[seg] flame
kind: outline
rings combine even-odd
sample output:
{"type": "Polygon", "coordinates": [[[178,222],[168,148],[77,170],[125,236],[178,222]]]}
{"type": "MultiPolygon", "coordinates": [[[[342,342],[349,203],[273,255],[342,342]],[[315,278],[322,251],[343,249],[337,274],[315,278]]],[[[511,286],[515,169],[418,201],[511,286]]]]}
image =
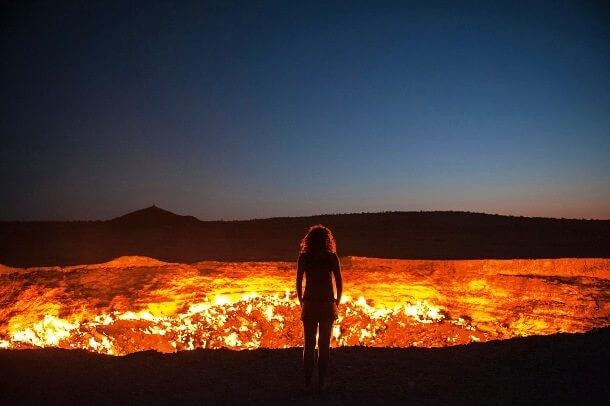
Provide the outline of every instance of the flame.
{"type": "MultiPolygon", "coordinates": [[[[204,262],[190,265],[165,263],[150,259],[129,257],[104,264],[59,268],[6,269],[0,273],[0,293],[4,298],[0,312],[0,348],[58,347],[83,349],[104,354],[120,355],[151,349],[166,352],[204,348],[254,349],[302,346],[303,341],[299,305],[291,288],[294,281],[294,263],[230,263],[204,262]]],[[[346,293],[342,298],[338,320],[333,328],[331,346],[357,345],[393,347],[423,346],[430,347],[462,344],[534,334],[547,334],[563,331],[579,331],[610,324],[609,288],[610,284],[610,261],[601,259],[508,261],[418,261],[345,258],[343,262],[346,293]]]]}

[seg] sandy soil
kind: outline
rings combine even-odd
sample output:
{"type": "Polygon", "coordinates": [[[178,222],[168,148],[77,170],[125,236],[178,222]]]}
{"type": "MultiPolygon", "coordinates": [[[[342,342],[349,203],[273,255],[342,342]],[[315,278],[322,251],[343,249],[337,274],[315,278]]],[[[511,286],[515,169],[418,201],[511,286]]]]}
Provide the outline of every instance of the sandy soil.
{"type": "Polygon", "coordinates": [[[532,337],[436,349],[381,349],[357,347],[340,348],[332,351],[329,388],[322,394],[304,392],[301,388],[300,349],[240,351],[220,350],[201,350],[164,354],[149,351],[122,357],[103,356],[78,350],[0,350],[0,404],[76,403],[81,404],[124,403],[170,403],[268,404],[273,403],[324,404],[347,403],[372,404],[404,403],[411,404],[608,404],[610,398],[610,327],[583,334],[566,334],[532,337]]]}

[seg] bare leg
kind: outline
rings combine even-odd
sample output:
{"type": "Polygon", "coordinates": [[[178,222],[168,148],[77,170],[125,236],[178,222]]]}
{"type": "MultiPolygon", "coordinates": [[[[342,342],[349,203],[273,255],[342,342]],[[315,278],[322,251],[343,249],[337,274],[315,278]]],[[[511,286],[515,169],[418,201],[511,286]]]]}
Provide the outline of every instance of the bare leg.
{"type": "Polygon", "coordinates": [[[318,354],[319,384],[321,389],[323,389],[325,380],[326,373],[329,361],[330,345],[330,341],[333,321],[324,321],[319,323],[318,350],[318,354]]]}
{"type": "Polygon", "coordinates": [[[304,340],[303,361],[305,384],[307,387],[311,386],[312,376],[314,364],[314,358],[316,342],[316,338],[317,322],[313,321],[303,321],[304,331],[304,340]]]}

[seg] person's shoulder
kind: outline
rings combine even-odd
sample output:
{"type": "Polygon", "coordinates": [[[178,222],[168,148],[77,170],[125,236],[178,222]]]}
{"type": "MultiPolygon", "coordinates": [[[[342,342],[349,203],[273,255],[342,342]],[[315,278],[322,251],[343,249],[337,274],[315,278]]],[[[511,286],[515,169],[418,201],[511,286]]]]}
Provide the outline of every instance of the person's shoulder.
{"type": "Polygon", "coordinates": [[[336,253],[334,252],[330,252],[330,250],[327,254],[329,258],[332,262],[334,262],[338,263],[339,261],[339,259],[336,253]]]}
{"type": "Polygon", "coordinates": [[[301,262],[305,261],[308,256],[308,253],[306,252],[300,252],[298,255],[297,262],[299,263],[303,263],[301,262]]]}

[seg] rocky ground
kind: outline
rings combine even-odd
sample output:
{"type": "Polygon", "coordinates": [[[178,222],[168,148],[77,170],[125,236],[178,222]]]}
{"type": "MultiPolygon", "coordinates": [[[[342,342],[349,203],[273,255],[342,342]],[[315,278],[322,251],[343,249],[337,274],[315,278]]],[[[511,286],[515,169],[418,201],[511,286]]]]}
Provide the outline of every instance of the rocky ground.
{"type": "Polygon", "coordinates": [[[239,351],[221,350],[200,350],[166,354],[148,351],[121,357],[106,356],[78,350],[45,349],[41,350],[0,350],[0,404],[39,404],[43,403],[96,404],[186,403],[261,404],[277,403],[320,404],[350,403],[371,404],[405,403],[412,404],[609,404],[610,398],[610,327],[583,334],[564,334],[532,337],[435,349],[413,348],[404,349],[349,347],[332,350],[329,388],[322,394],[304,392],[301,387],[300,349],[239,351]]]}

